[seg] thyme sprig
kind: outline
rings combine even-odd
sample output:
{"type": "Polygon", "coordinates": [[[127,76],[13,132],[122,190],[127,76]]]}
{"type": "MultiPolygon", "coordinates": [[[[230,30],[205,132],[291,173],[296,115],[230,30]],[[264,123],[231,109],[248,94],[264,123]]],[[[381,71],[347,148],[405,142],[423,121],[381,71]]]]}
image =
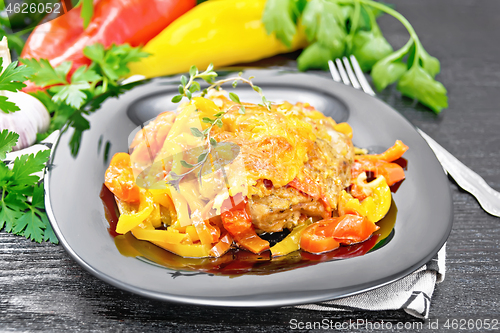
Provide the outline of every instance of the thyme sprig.
{"type": "MultiPolygon", "coordinates": [[[[251,80],[254,77],[243,78],[241,71],[237,77],[233,77],[220,80],[216,82],[213,80],[219,75],[213,70],[213,66],[211,63],[204,72],[200,73],[196,66],[192,66],[189,72],[190,79],[183,75],[180,79],[181,83],[178,88],[179,94],[172,98],[172,102],[178,103],[185,97],[192,101],[193,94],[201,90],[200,83],[195,80],[200,78],[211,85],[200,93],[202,98],[212,89],[220,90],[221,86],[226,83],[232,82],[233,89],[237,87],[238,82],[242,82],[251,86],[261,97],[263,105],[269,110],[271,110],[271,102],[265,97],[261,88],[253,84],[251,80]]],[[[198,177],[200,186],[202,183],[202,172],[205,165],[209,159],[209,157],[218,144],[216,140],[211,135],[212,129],[216,126],[222,129],[223,125],[222,117],[229,111],[222,111],[215,114],[213,118],[203,117],[201,121],[211,125],[202,131],[194,126],[190,128],[191,134],[195,137],[203,139],[206,148],[197,158],[197,163],[192,164],[184,160],[180,160],[180,164],[184,167],[190,169],[180,175],[173,171],[169,171],[167,183],[172,186],[178,191],[180,191],[179,185],[181,180],[199,168],[198,177]]],[[[229,97],[232,101],[240,105],[238,112],[245,115],[245,108],[237,94],[230,92],[229,97]]]]}

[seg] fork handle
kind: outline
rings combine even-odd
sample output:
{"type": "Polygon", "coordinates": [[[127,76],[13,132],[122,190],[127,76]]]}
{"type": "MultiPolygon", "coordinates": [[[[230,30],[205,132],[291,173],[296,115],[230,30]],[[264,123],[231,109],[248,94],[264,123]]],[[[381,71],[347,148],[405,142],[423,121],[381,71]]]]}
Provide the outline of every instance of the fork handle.
{"type": "Polygon", "coordinates": [[[459,186],[470,193],[475,196],[483,209],[490,214],[495,216],[500,217],[500,193],[489,186],[484,179],[461,162],[420,129],[416,129],[426,141],[435,154],[439,161],[445,169],[453,178],[459,186]]]}

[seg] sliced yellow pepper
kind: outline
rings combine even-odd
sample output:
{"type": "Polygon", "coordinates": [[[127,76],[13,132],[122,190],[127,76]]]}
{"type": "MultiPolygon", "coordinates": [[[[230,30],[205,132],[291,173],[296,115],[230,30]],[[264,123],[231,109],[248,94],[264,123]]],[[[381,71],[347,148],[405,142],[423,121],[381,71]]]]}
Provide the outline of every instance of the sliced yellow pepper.
{"type": "Polygon", "coordinates": [[[355,181],[357,185],[361,186],[363,190],[368,196],[361,202],[357,199],[353,197],[345,191],[341,192],[339,203],[339,210],[340,214],[353,213],[366,217],[370,221],[374,223],[380,221],[387,213],[391,207],[392,197],[390,189],[384,177],[380,176],[371,182],[366,184],[366,174],[362,173],[355,181]]]}
{"type": "Polygon", "coordinates": [[[125,214],[121,214],[117,223],[116,232],[120,234],[124,234],[136,227],[149,217],[149,215],[153,212],[154,208],[154,204],[153,197],[147,190],[141,189],[140,194],[140,202],[138,211],[135,213],[125,214]]]}
{"type": "Polygon", "coordinates": [[[281,241],[272,247],[270,249],[273,257],[286,255],[292,252],[296,251],[300,249],[300,239],[303,231],[307,226],[311,224],[312,220],[308,219],[303,224],[298,226],[294,228],[290,234],[288,235],[281,241]]]}
{"type": "Polygon", "coordinates": [[[166,230],[144,229],[139,226],[132,229],[132,233],[137,239],[142,240],[153,242],[157,241],[158,242],[173,244],[180,244],[188,235],[170,230],[166,230]]]}
{"type": "Polygon", "coordinates": [[[209,244],[204,245],[200,244],[172,244],[167,242],[151,241],[156,245],[176,254],[183,257],[190,258],[199,258],[210,257],[210,251],[213,245],[209,244]]]}
{"type": "Polygon", "coordinates": [[[197,6],[179,18],[146,44],[143,50],[152,56],[130,64],[131,75],[139,74],[151,77],[174,74],[188,71],[191,66],[196,65],[199,69],[206,68],[211,62],[217,67],[238,63],[250,62],[281,53],[294,51],[307,45],[305,36],[300,28],[293,42],[292,47],[288,48],[276,38],[274,34],[268,35],[262,21],[266,0],[234,0],[230,1],[207,1],[197,6]]]}

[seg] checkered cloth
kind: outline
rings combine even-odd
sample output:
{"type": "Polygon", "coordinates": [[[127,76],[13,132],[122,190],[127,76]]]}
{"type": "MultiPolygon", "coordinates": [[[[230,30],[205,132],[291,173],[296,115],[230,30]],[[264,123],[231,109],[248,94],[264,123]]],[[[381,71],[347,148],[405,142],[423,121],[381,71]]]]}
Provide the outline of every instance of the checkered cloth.
{"type": "Polygon", "coordinates": [[[297,308],[321,311],[343,311],[366,310],[372,311],[383,310],[393,310],[402,309],[409,314],[418,318],[427,319],[429,314],[429,310],[431,299],[436,283],[444,281],[445,273],[446,243],[432,260],[411,274],[395,282],[373,290],[352,296],[334,300],[310,304],[295,306],[297,308]]]}

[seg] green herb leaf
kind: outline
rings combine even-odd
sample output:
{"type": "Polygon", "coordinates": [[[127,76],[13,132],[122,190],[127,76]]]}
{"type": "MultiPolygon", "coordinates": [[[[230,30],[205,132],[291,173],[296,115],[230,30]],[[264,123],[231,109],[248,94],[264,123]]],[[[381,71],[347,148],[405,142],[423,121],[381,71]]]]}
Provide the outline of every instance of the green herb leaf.
{"type": "MultiPolygon", "coordinates": [[[[44,150],[35,154],[26,154],[17,158],[14,162],[11,170],[4,164],[0,162],[0,187],[2,190],[0,197],[0,229],[5,227],[5,231],[25,236],[27,238],[39,242],[46,240],[56,243],[57,239],[54,235],[44,211],[43,186],[38,183],[40,178],[34,174],[43,170],[50,154],[50,150],[44,150]],[[27,198],[32,196],[31,203],[27,198]]],[[[9,145],[13,142],[9,139],[9,145]]]]}
{"type": "Polygon", "coordinates": [[[333,59],[332,55],[330,50],[319,43],[315,42],[304,49],[304,50],[297,59],[297,66],[300,71],[305,71],[309,69],[319,69],[328,70],[328,61],[333,59]]]}
{"type": "Polygon", "coordinates": [[[393,48],[381,34],[379,35],[371,31],[358,31],[353,38],[353,46],[352,53],[356,58],[362,70],[365,72],[369,71],[378,61],[387,56],[393,52],[393,48]]]}
{"type": "Polygon", "coordinates": [[[428,54],[426,50],[421,46],[420,45],[420,50],[419,55],[420,59],[420,63],[425,71],[426,71],[434,78],[440,71],[440,63],[438,59],[428,54]]]}
{"type": "Polygon", "coordinates": [[[15,112],[20,110],[20,108],[14,103],[7,100],[9,99],[5,96],[0,96],[0,110],[1,110],[6,113],[15,112]]]}
{"type": "Polygon", "coordinates": [[[30,76],[34,73],[34,70],[24,65],[18,66],[17,60],[11,63],[3,70],[3,58],[0,58],[0,71],[4,70],[0,75],[0,90],[5,90],[13,92],[19,91],[26,86],[23,82],[30,76]]]}
{"type": "Polygon", "coordinates": [[[136,62],[149,55],[148,53],[142,51],[141,47],[132,47],[128,44],[117,45],[113,45],[106,50],[102,44],[96,43],[96,44],[84,47],[83,54],[94,62],[95,62],[94,66],[99,68],[100,71],[112,81],[115,81],[127,75],[130,71],[127,65],[131,62],[136,62]]]}
{"type": "Polygon", "coordinates": [[[87,66],[81,66],[74,72],[71,79],[71,83],[84,82],[96,82],[101,80],[102,78],[101,76],[97,74],[94,70],[90,70],[87,66]]]}
{"type": "Polygon", "coordinates": [[[177,103],[181,101],[183,97],[182,95],[177,95],[173,97],[171,101],[174,103],[177,103]]]}
{"type": "Polygon", "coordinates": [[[38,60],[30,58],[32,59],[22,59],[21,62],[25,64],[35,72],[31,75],[30,80],[36,85],[41,87],[45,87],[57,84],[68,84],[66,78],[68,73],[71,68],[72,64],[71,62],[64,62],[60,65],[55,68],[54,69],[47,59],[42,59],[38,60]]]}
{"type": "Polygon", "coordinates": [[[372,78],[375,86],[379,91],[385,89],[389,85],[399,80],[403,74],[407,71],[407,65],[401,61],[411,50],[413,45],[413,41],[411,39],[407,44],[398,50],[378,61],[373,67],[371,73],[372,78]]]}
{"type": "Polygon", "coordinates": [[[245,107],[242,105],[241,106],[238,112],[240,113],[238,114],[242,114],[242,115],[246,113],[245,107]]]}
{"type": "Polygon", "coordinates": [[[389,85],[399,80],[403,74],[407,71],[407,65],[399,61],[393,61],[382,59],[374,65],[370,73],[374,84],[377,90],[380,91],[384,89],[389,85]]]}
{"type": "Polygon", "coordinates": [[[280,40],[283,44],[289,48],[292,46],[293,39],[297,31],[296,24],[294,21],[294,17],[295,1],[291,0],[267,0],[262,18],[266,31],[269,35],[274,32],[278,40],[280,40]]]}
{"type": "Polygon", "coordinates": [[[88,58],[93,61],[97,63],[102,62],[105,57],[105,50],[103,45],[99,43],[97,43],[92,45],[86,46],[83,50],[83,54],[88,58]]]}
{"type": "Polygon", "coordinates": [[[200,154],[198,157],[198,163],[202,162],[207,157],[208,153],[209,152],[207,152],[200,154]]]}
{"type": "Polygon", "coordinates": [[[215,121],[215,125],[216,125],[220,128],[224,127],[223,126],[223,123],[221,119],[219,118],[215,121]]]}
{"type": "Polygon", "coordinates": [[[1,230],[5,227],[5,231],[7,232],[11,232],[13,228],[13,224],[23,213],[18,210],[11,209],[6,203],[5,201],[1,201],[0,212],[0,230],[1,230]]]}
{"type": "Polygon", "coordinates": [[[253,88],[254,90],[260,94],[264,93],[263,92],[262,89],[258,86],[254,85],[253,88]]]}
{"type": "Polygon", "coordinates": [[[180,79],[182,86],[186,86],[188,82],[188,80],[186,76],[182,75],[180,79]]]}
{"type": "Polygon", "coordinates": [[[418,100],[423,104],[427,106],[435,112],[438,113],[444,108],[448,107],[448,103],[447,92],[444,86],[439,82],[434,80],[431,75],[424,70],[420,65],[415,65],[402,76],[398,83],[397,88],[404,95],[418,100]]]}
{"type": "Polygon", "coordinates": [[[200,84],[197,82],[195,80],[189,88],[189,91],[192,93],[199,91],[200,91],[200,84]]]}
{"type": "Polygon", "coordinates": [[[14,132],[10,132],[6,129],[0,132],[0,160],[4,160],[6,157],[6,153],[10,152],[12,149],[16,144],[19,137],[19,135],[18,134],[14,132]]]}
{"type": "Polygon", "coordinates": [[[204,136],[204,134],[197,128],[194,127],[190,128],[190,130],[193,136],[203,138],[204,136]]]}
{"type": "Polygon", "coordinates": [[[24,186],[34,185],[39,181],[39,176],[33,174],[43,170],[46,163],[50,155],[50,150],[42,150],[44,151],[39,151],[36,155],[32,154],[28,155],[29,154],[22,155],[14,160],[13,169],[12,167],[13,175],[13,179],[10,184],[17,189],[18,189],[24,186]]]}
{"type": "Polygon", "coordinates": [[[94,13],[94,5],[93,0],[82,0],[82,5],[81,16],[83,20],[83,25],[84,29],[86,29],[92,18],[94,13]]]}
{"type": "Polygon", "coordinates": [[[214,147],[218,146],[217,145],[217,141],[213,138],[211,136],[210,140],[210,144],[214,147]]]}
{"type": "Polygon", "coordinates": [[[190,69],[189,72],[190,76],[194,77],[195,76],[198,74],[198,70],[196,66],[193,65],[190,69]]]}
{"type": "Polygon", "coordinates": [[[202,120],[202,122],[210,124],[213,124],[215,120],[207,117],[203,117],[202,120]]]}
{"type": "Polygon", "coordinates": [[[90,88],[90,84],[87,82],[77,82],[64,86],[58,86],[50,88],[50,92],[57,92],[53,97],[53,101],[57,103],[61,103],[63,102],[76,109],[80,109],[86,100],[87,96],[83,91],[90,88]]]}
{"type": "Polygon", "coordinates": [[[188,168],[193,168],[193,165],[185,161],[186,160],[181,160],[180,162],[183,167],[188,168]]]}
{"type": "Polygon", "coordinates": [[[307,4],[302,15],[302,23],[307,37],[310,42],[317,41],[336,55],[342,55],[345,48],[345,44],[344,40],[346,36],[345,22],[343,22],[344,18],[341,10],[337,4],[332,2],[321,0],[310,0],[307,4]]]}
{"type": "Polygon", "coordinates": [[[234,102],[240,104],[241,104],[239,97],[235,93],[231,92],[229,94],[230,99],[234,102]]]}

